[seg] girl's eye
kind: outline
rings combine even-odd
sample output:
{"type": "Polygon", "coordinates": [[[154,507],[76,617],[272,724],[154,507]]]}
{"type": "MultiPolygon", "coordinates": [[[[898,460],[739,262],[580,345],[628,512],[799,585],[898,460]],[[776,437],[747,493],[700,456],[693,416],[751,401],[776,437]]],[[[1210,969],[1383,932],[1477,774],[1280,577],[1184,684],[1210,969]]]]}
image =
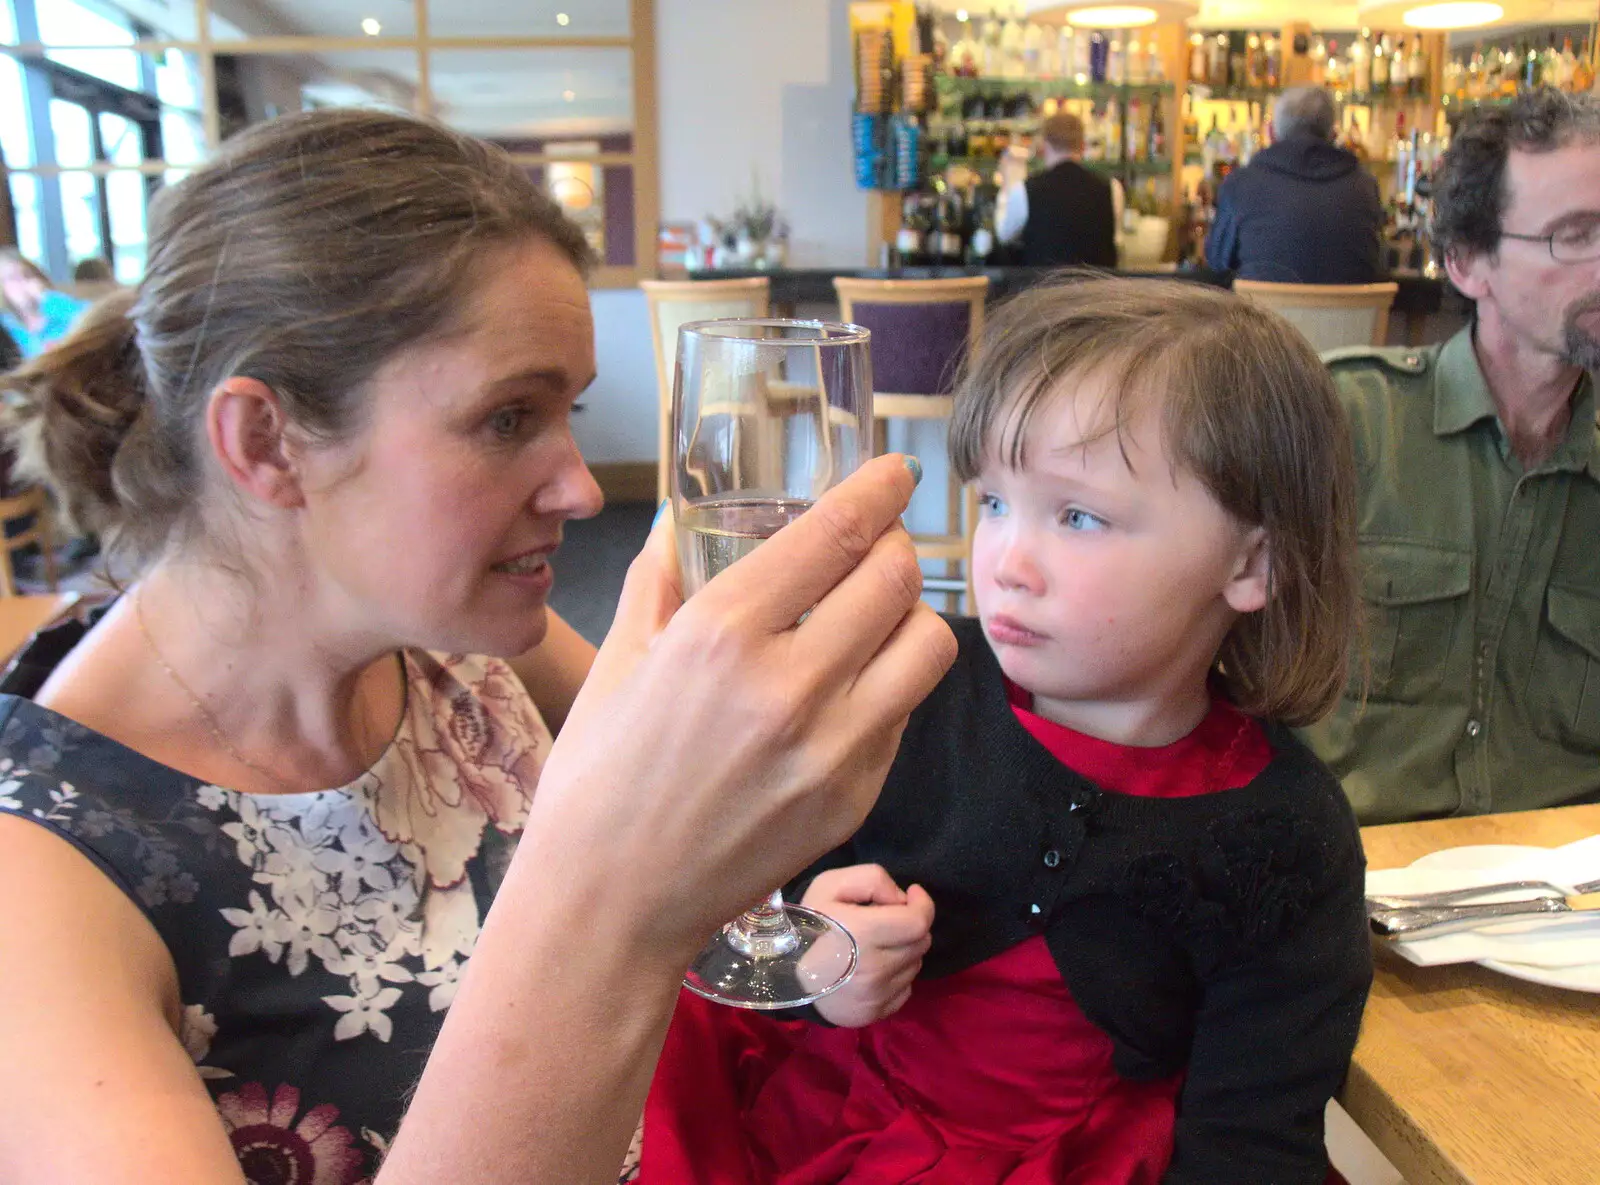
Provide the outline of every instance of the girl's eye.
{"type": "Polygon", "coordinates": [[[978,495],[977,503],[981,513],[987,515],[1003,514],[1004,504],[995,494],[984,492],[978,495]]]}
{"type": "Polygon", "coordinates": [[[526,409],[516,407],[507,407],[498,410],[490,418],[488,427],[497,438],[507,441],[516,439],[524,433],[525,426],[531,415],[526,409]]]}
{"type": "Polygon", "coordinates": [[[1062,516],[1063,525],[1074,531],[1096,531],[1105,529],[1107,523],[1096,515],[1078,508],[1069,508],[1062,516]]]}

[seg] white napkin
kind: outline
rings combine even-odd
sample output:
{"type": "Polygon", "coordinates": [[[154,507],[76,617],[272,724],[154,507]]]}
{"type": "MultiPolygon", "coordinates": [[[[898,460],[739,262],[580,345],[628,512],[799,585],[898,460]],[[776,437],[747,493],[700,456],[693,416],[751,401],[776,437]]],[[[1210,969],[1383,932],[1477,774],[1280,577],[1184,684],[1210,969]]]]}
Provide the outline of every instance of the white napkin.
{"type": "MultiPolygon", "coordinates": [[[[1498,922],[1427,938],[1389,944],[1409,960],[1420,965],[1496,960],[1548,967],[1564,967],[1600,964],[1600,912],[1577,915],[1542,915],[1522,920],[1498,922]]],[[[1471,868],[1450,867],[1447,852],[1435,853],[1419,861],[1423,866],[1367,872],[1366,891],[1369,895],[1420,893],[1517,880],[1545,880],[1570,893],[1575,884],[1600,879],[1600,834],[1559,848],[1509,850],[1504,862],[1479,861],[1471,868]]],[[[1477,898],[1483,902],[1514,899],[1534,895],[1530,890],[1477,898]]]]}

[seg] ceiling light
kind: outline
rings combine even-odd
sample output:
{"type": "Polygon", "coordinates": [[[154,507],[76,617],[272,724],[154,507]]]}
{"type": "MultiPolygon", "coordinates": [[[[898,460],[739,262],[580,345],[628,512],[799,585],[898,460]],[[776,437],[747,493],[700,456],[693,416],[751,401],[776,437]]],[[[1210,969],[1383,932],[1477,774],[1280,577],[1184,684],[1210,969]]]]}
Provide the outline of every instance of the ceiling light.
{"type": "Polygon", "coordinates": [[[566,102],[570,103],[575,101],[576,95],[574,91],[570,89],[563,91],[563,98],[566,102]]]}
{"type": "Polygon", "coordinates": [[[1469,28],[1490,24],[1504,17],[1504,8],[1499,3],[1489,3],[1484,0],[1459,0],[1455,2],[1430,4],[1412,9],[1403,14],[1402,21],[1408,27],[1423,29],[1446,29],[1469,28]]]}
{"type": "Polygon", "coordinates": [[[1394,27],[1400,24],[1417,29],[1440,30],[1483,27],[1498,24],[1536,23],[1549,15],[1552,7],[1550,0],[1434,0],[1358,0],[1357,12],[1360,22],[1375,27],[1394,27]]]}
{"type": "Polygon", "coordinates": [[[563,12],[556,15],[556,21],[559,26],[566,27],[570,22],[570,17],[568,13],[563,12]]]}
{"type": "Polygon", "coordinates": [[[381,32],[381,24],[377,19],[370,17],[361,20],[361,28],[364,33],[370,36],[378,36],[381,32]]]}
{"type": "Polygon", "coordinates": [[[1158,13],[1150,7],[1131,5],[1107,5],[1070,10],[1066,15],[1067,22],[1078,27],[1110,29],[1136,27],[1154,24],[1158,19],[1158,13]]]}
{"type": "Polygon", "coordinates": [[[1075,26],[1106,29],[1138,27],[1158,23],[1182,24],[1199,14],[1200,6],[1197,0],[1073,0],[1023,0],[1023,7],[1030,18],[1051,22],[1064,21],[1075,26]]]}
{"type": "Polygon", "coordinates": [[[962,8],[956,10],[955,16],[958,22],[966,24],[969,20],[969,14],[966,9],[962,8]]]}

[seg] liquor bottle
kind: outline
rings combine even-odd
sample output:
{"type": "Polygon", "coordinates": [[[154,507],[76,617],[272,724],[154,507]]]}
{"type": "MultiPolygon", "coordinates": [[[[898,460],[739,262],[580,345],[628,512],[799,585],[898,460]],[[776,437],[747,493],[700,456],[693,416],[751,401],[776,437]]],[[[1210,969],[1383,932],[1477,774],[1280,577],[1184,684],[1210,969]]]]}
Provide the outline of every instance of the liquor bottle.
{"type": "Polygon", "coordinates": [[[996,249],[995,216],[997,194],[993,186],[980,186],[975,192],[972,200],[969,204],[972,212],[971,221],[971,232],[968,238],[966,260],[969,265],[981,266],[989,262],[996,249]]]}
{"type": "Polygon", "coordinates": [[[1103,32],[1095,31],[1089,35],[1089,68],[1090,81],[1096,84],[1104,84],[1107,80],[1107,60],[1109,48],[1106,36],[1103,32]]]}
{"type": "Polygon", "coordinates": [[[1208,55],[1206,51],[1207,39],[1203,34],[1195,33],[1190,36],[1188,65],[1189,81],[1208,86],[1210,82],[1208,67],[1208,55]]]}
{"type": "Polygon", "coordinates": [[[1397,97],[1406,94],[1408,90],[1407,75],[1408,59],[1404,38],[1397,39],[1391,60],[1389,81],[1391,90],[1397,97]]]}
{"type": "Polygon", "coordinates": [[[1127,82],[1127,62],[1124,45],[1119,33],[1112,32],[1108,44],[1104,81],[1115,84],[1123,84],[1127,82]]]}
{"type": "Polygon", "coordinates": [[[1277,36],[1269,33],[1263,37],[1264,73],[1263,79],[1265,87],[1275,90],[1281,85],[1282,69],[1281,42],[1277,36]]]}
{"type": "Polygon", "coordinates": [[[1352,45],[1349,54],[1350,82],[1350,91],[1357,100],[1363,99],[1371,93],[1373,80],[1371,44],[1368,39],[1368,32],[1364,27],[1352,45]]]}
{"type": "Polygon", "coordinates": [[[1413,38],[1406,74],[1409,93],[1414,97],[1422,98],[1427,96],[1429,87],[1429,64],[1423,42],[1423,38],[1419,35],[1413,38]]]}
{"type": "Polygon", "coordinates": [[[1158,96],[1153,103],[1148,128],[1147,160],[1159,161],[1166,157],[1166,132],[1164,123],[1163,104],[1158,96]]]}
{"type": "Polygon", "coordinates": [[[1220,129],[1217,115],[1213,114],[1212,124],[1205,137],[1202,146],[1203,178],[1210,179],[1215,177],[1217,168],[1223,159],[1225,138],[1220,129]]]}
{"type": "Polygon", "coordinates": [[[1228,58],[1229,86],[1233,88],[1244,88],[1249,86],[1247,35],[1241,31],[1228,34],[1228,58]]]}
{"type": "Polygon", "coordinates": [[[968,20],[960,23],[958,39],[950,49],[949,59],[951,73],[958,77],[974,78],[980,74],[982,53],[981,47],[973,35],[972,23],[968,20]]]}
{"type": "Polygon", "coordinates": [[[935,264],[957,265],[962,262],[966,246],[963,234],[964,210],[959,191],[952,188],[947,188],[939,194],[936,205],[934,247],[930,253],[935,264]]]}
{"type": "Polygon", "coordinates": [[[1123,126],[1120,106],[1116,100],[1112,100],[1107,104],[1104,125],[1105,160],[1118,163],[1124,159],[1123,146],[1123,126]]]}
{"type": "Polygon", "coordinates": [[[1013,3],[1006,11],[1000,34],[1000,59],[1002,76],[1015,79],[1024,76],[1024,46],[1025,32],[1020,16],[1020,3],[1013,3]]]}
{"type": "Polygon", "coordinates": [[[1024,24],[1022,51],[1023,75],[1032,78],[1048,77],[1053,71],[1047,69],[1046,56],[1047,36],[1044,27],[1037,22],[1029,20],[1024,24]]]}
{"type": "Polygon", "coordinates": [[[1573,90],[1573,83],[1576,71],[1577,59],[1572,49],[1570,36],[1564,38],[1562,50],[1558,56],[1557,75],[1556,85],[1564,90],[1573,90]]]}
{"type": "Polygon", "coordinates": [[[1346,59],[1341,53],[1336,39],[1329,39],[1327,43],[1321,82],[1325,86],[1337,96],[1341,96],[1348,84],[1348,72],[1346,59]]]}
{"type": "Polygon", "coordinates": [[[900,266],[917,266],[924,262],[925,227],[923,222],[922,195],[918,190],[905,193],[902,203],[902,221],[894,243],[894,254],[900,266]]]}
{"type": "Polygon", "coordinates": [[[1165,82],[1166,78],[1165,68],[1156,37],[1152,36],[1146,40],[1146,64],[1144,73],[1146,82],[1150,84],[1157,84],[1165,82]]]}
{"type": "Polygon", "coordinates": [[[1375,97],[1380,97],[1387,91],[1389,84],[1390,52],[1387,35],[1380,36],[1371,50],[1370,67],[1370,82],[1369,91],[1375,97]]]}
{"type": "Polygon", "coordinates": [[[1227,89],[1230,85],[1229,69],[1228,38],[1227,33],[1218,33],[1208,41],[1208,73],[1209,85],[1217,89],[1227,89]]]}
{"type": "Polygon", "coordinates": [[[1076,30],[1075,35],[1074,64],[1073,75],[1074,81],[1081,85],[1091,82],[1093,78],[1093,63],[1094,45],[1092,37],[1086,30],[1076,30]]]}
{"type": "Polygon", "coordinates": [[[1145,73],[1147,60],[1143,43],[1136,33],[1131,33],[1125,48],[1125,81],[1131,85],[1142,85],[1146,82],[1145,73]]]}
{"type": "Polygon", "coordinates": [[[1081,77],[1078,62],[1078,44],[1079,36],[1071,24],[1063,23],[1057,35],[1056,52],[1059,73],[1061,77],[1083,82],[1087,78],[1081,77]]]}
{"type": "Polygon", "coordinates": [[[1524,63],[1521,81],[1522,88],[1530,91],[1539,88],[1542,72],[1539,51],[1526,38],[1523,42],[1523,59],[1524,63]]]}
{"type": "Polygon", "coordinates": [[[1310,64],[1312,85],[1328,85],[1327,68],[1330,56],[1328,43],[1321,34],[1314,34],[1308,54],[1310,64]]]}
{"type": "Polygon", "coordinates": [[[1245,68],[1245,85],[1251,89],[1258,89],[1264,85],[1264,72],[1262,68],[1262,41],[1260,35],[1252,32],[1246,35],[1245,68]]]}
{"type": "Polygon", "coordinates": [[[1001,37],[1001,25],[995,14],[995,9],[991,7],[983,23],[980,36],[982,74],[986,77],[999,77],[1003,75],[1004,66],[1000,43],[1001,37]]]}
{"type": "Polygon", "coordinates": [[[1148,143],[1142,102],[1137,98],[1132,98],[1128,105],[1127,130],[1127,159],[1136,162],[1143,162],[1146,158],[1148,143]]]}
{"type": "Polygon", "coordinates": [[[1571,89],[1576,92],[1587,93],[1595,87],[1595,75],[1591,62],[1591,54],[1589,42],[1585,41],[1582,50],[1578,55],[1572,78],[1571,89]]]}

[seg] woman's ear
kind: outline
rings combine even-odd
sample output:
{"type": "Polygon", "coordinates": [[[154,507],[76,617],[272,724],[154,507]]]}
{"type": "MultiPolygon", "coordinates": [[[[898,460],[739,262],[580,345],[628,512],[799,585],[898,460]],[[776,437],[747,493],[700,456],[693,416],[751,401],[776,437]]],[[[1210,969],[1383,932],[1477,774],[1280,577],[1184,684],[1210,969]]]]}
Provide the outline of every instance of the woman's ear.
{"type": "Polygon", "coordinates": [[[260,380],[235,375],[223,381],[212,392],[206,412],[206,430],[211,449],[227,477],[240,490],[256,500],[285,510],[305,505],[300,475],[288,444],[288,423],[274,391],[260,380]]]}
{"type": "Polygon", "coordinates": [[[1225,600],[1236,613],[1259,612],[1267,603],[1270,585],[1271,555],[1265,528],[1260,526],[1249,529],[1243,536],[1234,569],[1223,589],[1225,600]]]}

